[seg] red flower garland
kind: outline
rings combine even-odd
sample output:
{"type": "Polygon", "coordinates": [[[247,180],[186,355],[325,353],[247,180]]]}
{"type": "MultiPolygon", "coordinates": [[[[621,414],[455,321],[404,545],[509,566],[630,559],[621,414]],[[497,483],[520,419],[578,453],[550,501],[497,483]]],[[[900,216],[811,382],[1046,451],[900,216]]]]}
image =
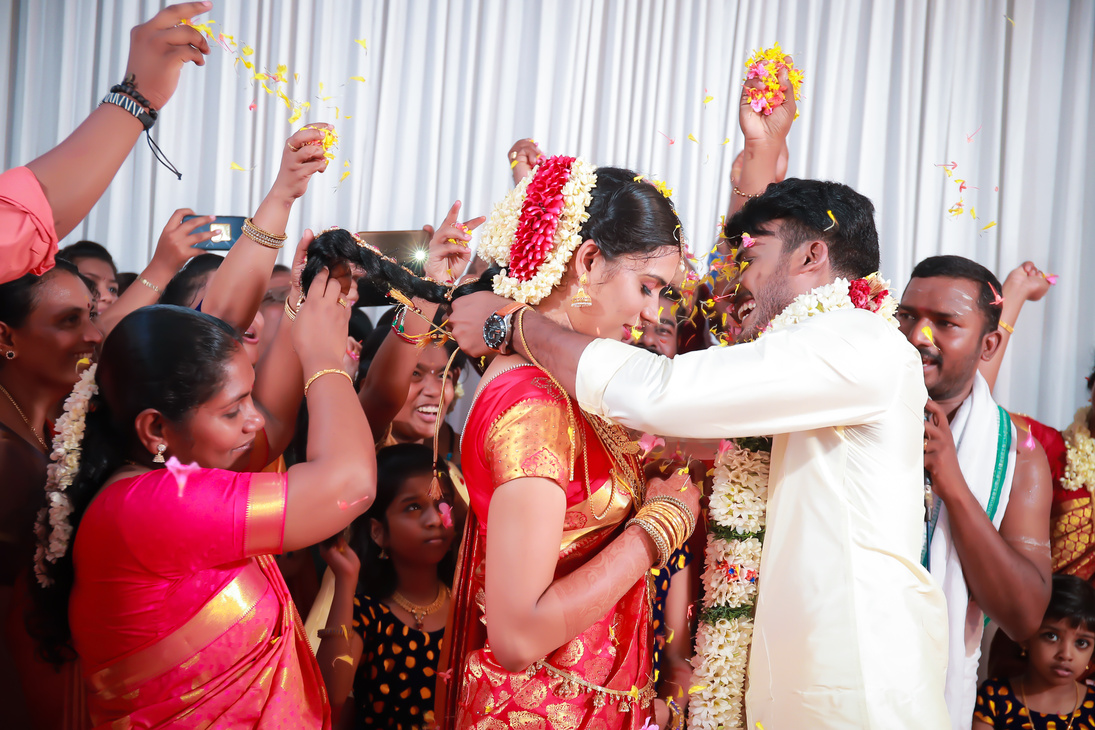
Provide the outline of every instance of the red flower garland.
{"type": "Polygon", "coordinates": [[[554,247],[556,230],[565,205],[562,190],[569,178],[570,170],[575,158],[562,156],[553,156],[542,161],[535,176],[528,184],[513,244],[510,249],[508,272],[510,276],[522,282],[529,281],[554,247]]]}
{"type": "Polygon", "coordinates": [[[876,289],[868,279],[857,279],[850,282],[849,287],[849,298],[855,308],[866,309],[874,313],[878,312],[883,300],[889,293],[888,289],[876,289]]]}

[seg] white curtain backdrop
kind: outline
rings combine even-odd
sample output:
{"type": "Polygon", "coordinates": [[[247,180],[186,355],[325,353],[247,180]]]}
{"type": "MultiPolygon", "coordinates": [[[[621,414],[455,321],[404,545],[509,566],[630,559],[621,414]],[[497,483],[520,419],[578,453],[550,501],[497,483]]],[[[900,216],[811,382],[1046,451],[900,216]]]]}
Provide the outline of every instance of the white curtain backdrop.
{"type": "MultiPolygon", "coordinates": [[[[294,209],[289,234],[335,224],[358,229],[406,229],[438,221],[454,199],[464,200],[466,215],[486,214],[511,184],[506,153],[513,140],[530,135],[547,151],[583,155],[598,164],[621,164],[667,181],[696,252],[706,253],[730,195],[729,168],[742,140],[737,123],[738,86],[749,51],[779,41],[806,73],[800,117],[790,135],[790,175],[845,181],[874,200],[883,247],[883,271],[900,290],[916,262],[935,253],[955,253],[976,259],[1003,277],[1026,258],[1061,277],[1042,303],[1029,305],[1020,319],[996,392],[1001,403],[1063,428],[1085,395],[1081,382],[1095,354],[1095,296],[1085,284],[1095,273],[1095,254],[1086,248],[1095,208],[1095,151],[1089,137],[1095,102],[1095,2],[1088,0],[510,0],[214,1],[213,28],[253,47],[258,67],[289,66],[288,95],[313,103],[302,122],[291,127],[284,103],[262,91],[229,53],[215,47],[205,68],[186,67],[178,90],[154,129],[156,140],[184,174],[181,182],[156,163],[141,141],[100,203],[68,240],[87,238],[105,243],[124,270],[137,270],[148,260],[162,226],[175,208],[188,206],[203,214],[246,215],[254,210],[276,174],[284,139],[301,123],[321,120],[335,123],[340,135],[338,157],[294,209]],[[946,214],[959,199],[978,216],[946,214]],[[950,179],[938,165],[958,163],[950,179]]],[[[0,98],[7,101],[1,136],[4,168],[24,163],[54,145],[80,122],[124,72],[129,28],[154,14],[163,4],[136,0],[0,0],[0,38],[8,50],[0,58],[0,98]]]]}

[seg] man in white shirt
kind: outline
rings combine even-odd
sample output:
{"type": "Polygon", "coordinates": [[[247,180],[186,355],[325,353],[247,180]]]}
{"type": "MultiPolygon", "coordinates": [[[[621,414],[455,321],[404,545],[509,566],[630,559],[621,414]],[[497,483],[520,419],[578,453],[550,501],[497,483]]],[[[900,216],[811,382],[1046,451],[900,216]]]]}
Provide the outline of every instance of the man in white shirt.
{"type": "Polygon", "coordinates": [[[925,464],[935,492],[921,560],[944,590],[948,610],[949,652],[946,698],[953,730],[968,730],[972,726],[985,613],[1013,639],[1022,643],[1040,628],[1051,593],[1050,516],[1052,489],[1048,463],[1040,445],[1031,436],[1017,432],[1008,413],[993,400],[989,386],[977,370],[981,363],[991,360],[1000,345],[1001,284],[993,274],[978,263],[958,256],[934,256],[917,264],[896,313],[902,331],[921,354],[925,384],[930,395],[925,464]]]}
{"type": "MultiPolygon", "coordinates": [[[[756,342],[686,354],[671,360],[613,341],[587,338],[528,311],[521,336],[508,340],[525,357],[531,353],[589,411],[642,431],[677,437],[710,439],[774,435],[767,522],[746,702],[749,728],[787,729],[936,728],[948,725],[943,694],[947,639],[944,597],[919,562],[924,523],[923,454],[925,389],[918,354],[878,309],[881,297],[862,299],[863,278],[878,269],[878,246],[871,202],[843,184],[787,179],[750,201],[727,223],[725,235],[739,242],[747,231],[751,243],[738,245],[743,268],[736,306],[745,339],[763,334],[756,342]],[[791,317],[802,321],[764,333],[773,319],[786,324],[791,317]],[[843,301],[821,313],[808,305],[843,301]]],[[[482,292],[456,300],[450,321],[460,345],[471,354],[485,354],[483,323],[507,301],[482,292]]]]}

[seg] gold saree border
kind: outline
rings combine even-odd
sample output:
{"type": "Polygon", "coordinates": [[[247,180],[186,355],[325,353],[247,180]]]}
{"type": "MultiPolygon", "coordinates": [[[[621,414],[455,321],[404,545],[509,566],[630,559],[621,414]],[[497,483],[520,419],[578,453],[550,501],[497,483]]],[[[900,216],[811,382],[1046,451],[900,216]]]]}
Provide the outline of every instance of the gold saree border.
{"type": "Polygon", "coordinates": [[[208,646],[249,614],[270,587],[269,581],[258,564],[252,561],[182,626],[153,644],[114,662],[89,676],[85,683],[98,699],[104,702],[133,691],[145,682],[176,668],[208,646]]]}
{"type": "Polygon", "coordinates": [[[244,533],[244,553],[250,556],[281,552],[283,542],[285,513],[287,498],[287,478],[285,474],[277,473],[252,473],[248,494],[244,533]]]}

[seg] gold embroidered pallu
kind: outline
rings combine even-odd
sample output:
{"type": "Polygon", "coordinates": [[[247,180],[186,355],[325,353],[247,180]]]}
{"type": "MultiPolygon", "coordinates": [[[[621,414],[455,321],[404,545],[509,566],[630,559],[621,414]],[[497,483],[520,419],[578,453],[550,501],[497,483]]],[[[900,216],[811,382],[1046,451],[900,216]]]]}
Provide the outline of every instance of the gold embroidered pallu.
{"type": "Polygon", "coordinates": [[[641,727],[652,712],[650,611],[646,579],[640,579],[600,620],[523,672],[508,672],[494,659],[486,633],[484,562],[489,501],[495,488],[516,478],[534,476],[552,480],[565,489],[567,506],[555,576],[558,580],[584,565],[619,534],[636,508],[593,429],[579,416],[581,430],[571,448],[565,402],[539,369],[528,366],[503,372],[484,388],[473,405],[463,435],[463,464],[472,506],[461,548],[450,621],[439,673],[437,714],[442,728],[596,730],[641,727]],[[592,496],[587,499],[581,450],[587,447],[592,496]]]}
{"type": "Polygon", "coordinates": [[[94,726],[106,728],[209,727],[330,727],[329,709],[321,678],[304,636],[303,628],[272,557],[260,556],[250,560],[245,568],[180,628],[147,647],[119,659],[85,677],[87,701],[94,726]]]}

